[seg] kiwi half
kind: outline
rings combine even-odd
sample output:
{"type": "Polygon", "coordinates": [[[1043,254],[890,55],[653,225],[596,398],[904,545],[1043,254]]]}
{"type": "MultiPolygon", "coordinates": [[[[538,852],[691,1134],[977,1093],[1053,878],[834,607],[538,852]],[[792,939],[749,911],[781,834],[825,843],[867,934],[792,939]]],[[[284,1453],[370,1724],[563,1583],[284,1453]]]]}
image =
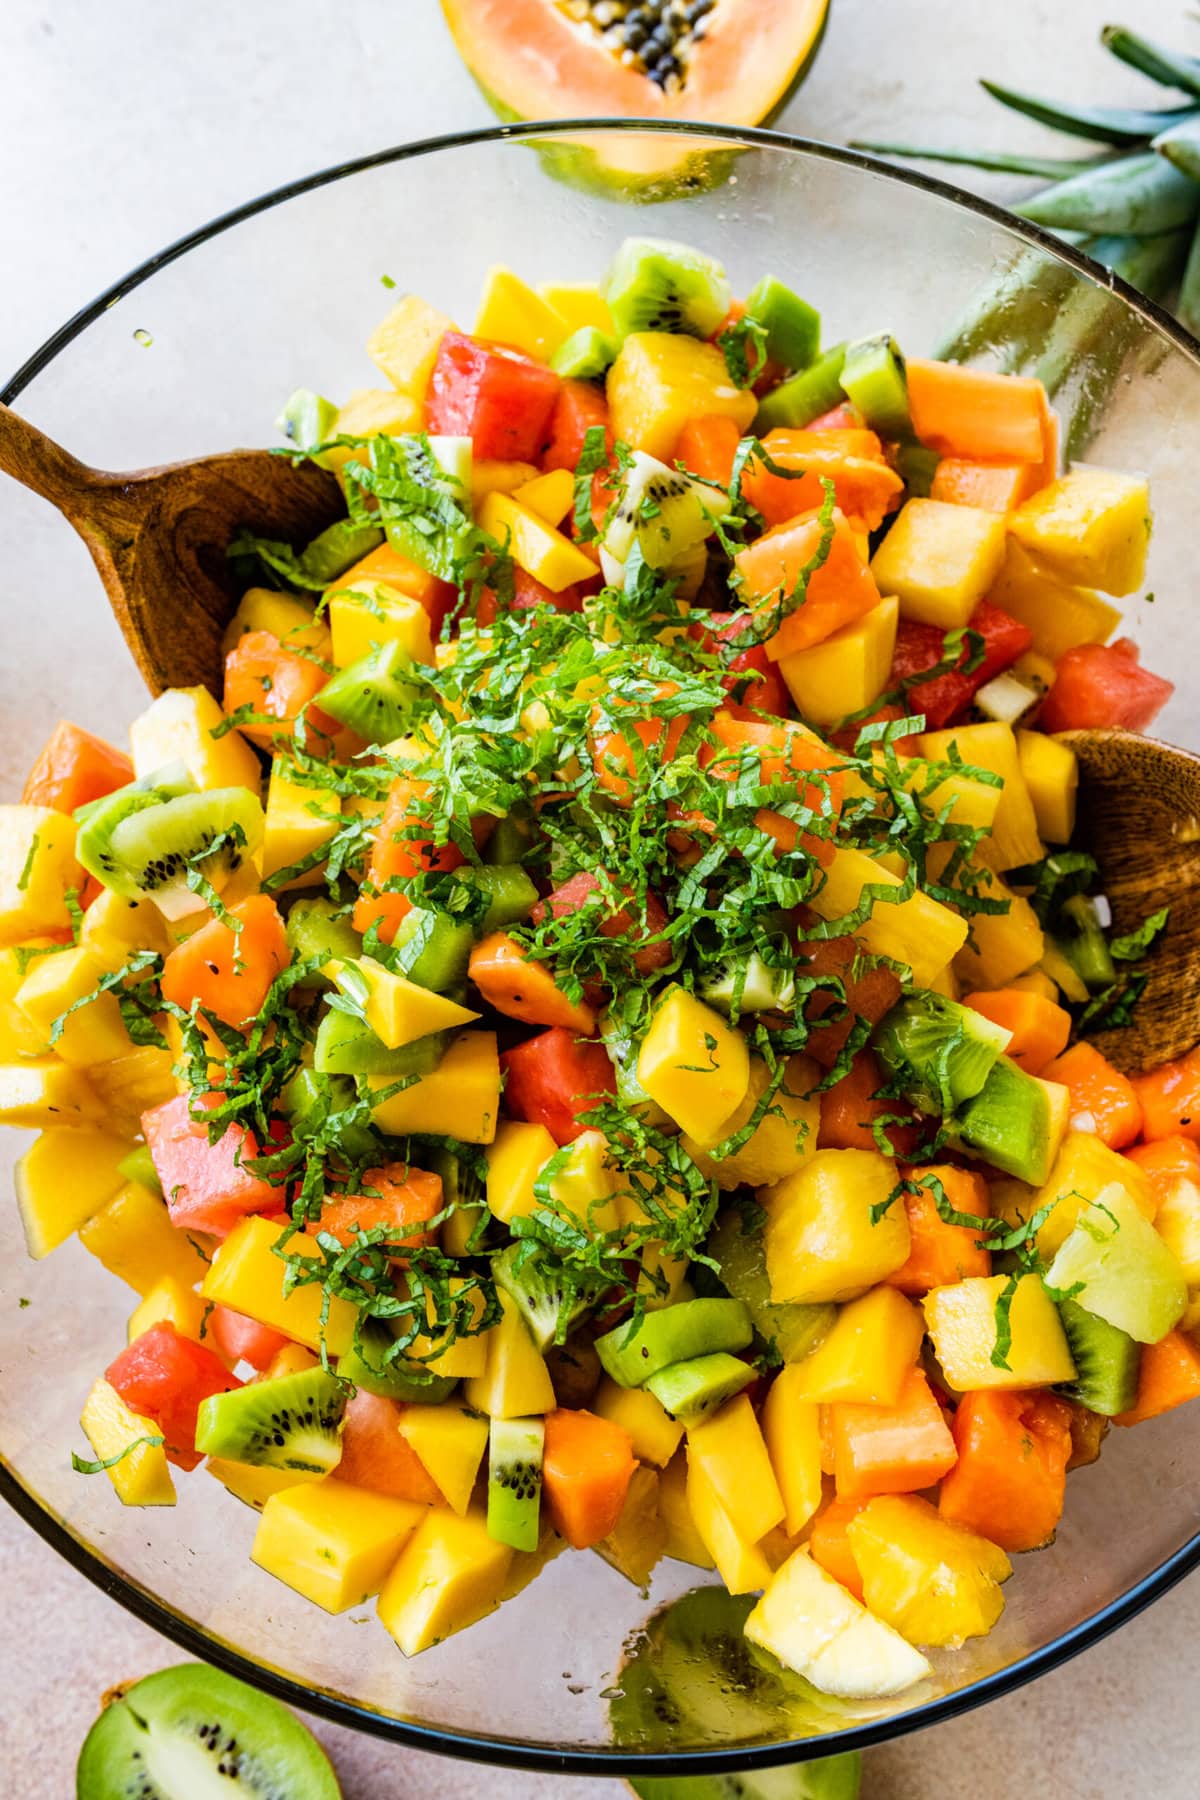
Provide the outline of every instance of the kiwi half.
{"type": "Polygon", "coordinates": [[[206,908],[204,893],[188,882],[199,877],[218,892],[261,844],[265,816],[259,800],[247,788],[235,787],[173,794],[163,788],[152,790],[150,805],[123,789],[100,804],[84,823],[77,841],[77,853],[85,868],[116,893],[128,899],[151,898],[166,918],[174,921],[206,908]]]}
{"type": "Polygon", "coordinates": [[[296,1373],[248,1383],[243,1387],[210,1396],[200,1404],[195,1446],[203,1454],[262,1467],[326,1474],[336,1467],[341,1457],[340,1437],[348,1390],[346,1383],[318,1365],[296,1373]]]}
{"type": "Polygon", "coordinates": [[[176,762],[76,809],[74,816],[78,827],[76,850],[83,866],[100,881],[112,886],[123,878],[124,873],[109,851],[115,827],[134,814],[196,790],[194,781],[183,762],[176,762]]]}
{"type": "Polygon", "coordinates": [[[651,1376],[645,1385],[670,1415],[686,1426],[697,1424],[752,1382],[757,1375],[754,1367],[725,1352],[719,1352],[671,1365],[651,1376]]]}
{"type": "Polygon", "coordinates": [[[302,1723],[278,1702],[214,1668],[199,1664],[185,1664],[158,1672],[106,1696],[105,1707],[84,1742],[76,1770],[76,1800],[191,1800],[228,1793],[235,1800],[339,1800],[340,1788],[328,1758],[302,1723]]]}
{"type": "Polygon", "coordinates": [[[630,237],[619,246],[603,283],[603,291],[619,335],[651,331],[685,333],[705,340],[713,335],[729,312],[732,292],[722,264],[696,250],[676,242],[646,237],[630,237]]]}

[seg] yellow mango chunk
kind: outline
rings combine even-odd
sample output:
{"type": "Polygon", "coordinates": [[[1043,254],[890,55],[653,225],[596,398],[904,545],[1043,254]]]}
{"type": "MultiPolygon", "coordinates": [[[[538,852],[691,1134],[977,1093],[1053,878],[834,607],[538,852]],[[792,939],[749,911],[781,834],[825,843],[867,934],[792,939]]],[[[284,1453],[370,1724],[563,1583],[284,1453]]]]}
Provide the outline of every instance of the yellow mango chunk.
{"type": "MultiPolygon", "coordinates": [[[[323,1294],[319,1282],[297,1287],[285,1296],[283,1288],[289,1265],[272,1250],[284,1227],[263,1217],[252,1216],[240,1221],[217,1247],[200,1287],[205,1298],[251,1317],[316,1351],[322,1342],[321,1309],[323,1294]]],[[[352,1346],[357,1312],[349,1302],[335,1296],[331,1298],[324,1336],[330,1354],[336,1356],[352,1346]]],[[[288,1241],[287,1254],[320,1255],[315,1242],[298,1232],[288,1241]]]]}
{"type": "Polygon", "coordinates": [[[771,1571],[761,1548],[741,1535],[704,1470],[689,1457],[686,1482],[687,1502],[697,1534],[730,1594],[754,1592],[764,1587],[770,1579],[771,1571]]]}
{"type": "MultiPolygon", "coordinates": [[[[895,904],[877,900],[867,921],[854,927],[855,933],[867,949],[907,965],[917,986],[926,986],[946,967],[967,938],[968,922],[918,889],[906,900],[895,904]]],[[[861,851],[843,846],[835,850],[820,887],[807,902],[823,920],[837,920],[855,911],[865,886],[892,888],[902,886],[901,878],[861,851]]]]}
{"type": "Polygon", "coordinates": [[[255,1563],[331,1614],[360,1604],[378,1592],[404,1544],[429,1512],[426,1506],[356,1487],[328,1476],[319,1481],[292,1485],[267,1497],[250,1556],[255,1563]]]}
{"type": "Polygon", "coordinates": [[[660,1515],[658,1501],[660,1478],[656,1471],[643,1467],[634,1469],[616,1527],[594,1547],[601,1557],[640,1590],[646,1589],[654,1569],[665,1553],[668,1530],[660,1515]]]}
{"type": "Polygon", "coordinates": [[[116,994],[110,991],[98,992],[98,985],[107,972],[102,957],[81,944],[36,960],[14,998],[16,1005],[41,1037],[43,1045],[71,1067],[85,1068],[120,1057],[134,1047],[123,1023],[116,994]]]}
{"type": "Polygon", "coordinates": [[[879,592],[898,597],[900,616],[948,630],[964,626],[980,600],[988,594],[1003,562],[1006,537],[1005,516],[981,509],[916,497],[905,502],[870,564],[879,592]]]}
{"type": "Polygon", "coordinates": [[[912,1642],[928,1646],[958,1645],[966,1639],[987,1634],[1005,1608],[1000,1584],[1012,1574],[1012,1565],[1004,1551],[984,1537],[940,1516],[934,1506],[912,1494],[873,1498],[849,1522],[846,1534],[863,1582],[864,1601],[869,1609],[912,1642]]]}
{"type": "Polygon", "coordinates": [[[14,1064],[0,1065],[0,1123],[35,1129],[59,1125],[81,1124],[98,1115],[100,1108],[94,1091],[83,1071],[70,1068],[57,1057],[47,1056],[14,1064]]]}
{"type": "Polygon", "coordinates": [[[204,1464],[205,1471],[219,1481],[236,1498],[260,1512],[271,1496],[302,1483],[324,1479],[317,1472],[279,1469],[240,1463],[225,1459],[209,1457],[204,1464]]]}
{"type": "Polygon", "coordinates": [[[509,1578],[515,1552],[489,1536],[484,1515],[474,1511],[463,1517],[442,1508],[430,1509],[403,1549],[381,1591],[378,1604],[378,1617],[406,1656],[413,1656],[487,1616],[499,1603],[509,1578]]]}
{"type": "Polygon", "coordinates": [[[399,641],[412,661],[429,667],[434,662],[429,615],[420,600],[383,581],[363,582],[333,589],[327,608],[330,629],[332,662],[342,668],[367,655],[377,645],[399,641]]]}
{"type": "Polygon", "coordinates": [[[615,325],[607,302],[597,287],[584,284],[543,283],[537,287],[537,294],[564,319],[569,335],[591,326],[607,335],[615,335],[615,325]]]}
{"type": "Polygon", "coordinates": [[[789,1058],[783,1078],[749,1140],[731,1155],[718,1159],[710,1154],[723,1141],[734,1137],[749,1123],[772,1078],[764,1058],[751,1056],[749,1088],[740,1106],[724,1124],[698,1138],[685,1134],[680,1142],[704,1175],[715,1180],[724,1192],[746,1184],[756,1187],[776,1183],[795,1171],[815,1152],[820,1122],[819,1095],[814,1091],[822,1075],[811,1059],[798,1055],[789,1058]]]}
{"type": "Polygon", "coordinates": [[[656,1008],[639,1053],[636,1076],[642,1088],[688,1135],[700,1139],[725,1125],[746,1097],[750,1081],[750,1061],[745,1038],[719,1013],[679,987],[672,987],[656,1008]]]}
{"type": "Polygon", "coordinates": [[[507,1293],[500,1289],[498,1296],[502,1311],[502,1319],[486,1333],[487,1365],[484,1374],[467,1380],[463,1392],[468,1405],[491,1418],[525,1417],[554,1410],[556,1404],[552,1383],[543,1357],[536,1345],[516,1304],[507,1293]]]}
{"type": "Polygon", "coordinates": [[[659,1514],[666,1531],[665,1556],[704,1569],[714,1569],[714,1561],[697,1529],[688,1500],[688,1478],[686,1452],[682,1447],[661,1472],[658,1495],[659,1514]]]}
{"type": "Polygon", "coordinates": [[[375,329],[367,343],[368,355],[393,387],[423,403],[442,335],[455,327],[450,319],[415,294],[407,294],[399,301],[375,329]]]}
{"type": "Polygon", "coordinates": [[[574,505],[574,478],[570,470],[556,469],[531,479],[515,491],[513,498],[551,525],[558,526],[574,505]]]}
{"type": "MultiPolygon", "coordinates": [[[[463,1031],[450,1043],[437,1068],[410,1086],[374,1105],[373,1120],[378,1129],[392,1135],[401,1136],[416,1132],[456,1137],[468,1143],[489,1144],[493,1141],[498,1123],[501,1083],[496,1038],[493,1032],[463,1031]]],[[[368,1076],[367,1087],[375,1092],[395,1085],[389,1076],[368,1076]]]]}
{"type": "Polygon", "coordinates": [[[408,1406],[401,1413],[399,1430],[453,1510],[464,1517],[467,1513],[489,1436],[488,1419],[452,1401],[444,1404],[408,1406]]]}
{"type": "Polygon", "coordinates": [[[1002,569],[988,596],[991,602],[1024,624],[1033,634],[1031,649],[1054,665],[1068,649],[1083,644],[1106,642],[1120,623],[1121,612],[1092,590],[1065,582],[1031,556],[1014,537],[1009,537],[1002,569]]]}
{"type": "Polygon", "coordinates": [[[857,620],[841,628],[820,643],[781,659],[778,666],[800,715],[812,724],[829,727],[850,713],[869,707],[885,691],[892,663],[899,615],[899,602],[890,595],[857,620]]]}
{"type": "Polygon", "coordinates": [[[531,1122],[505,1120],[500,1123],[487,1155],[486,1197],[489,1210],[506,1225],[519,1216],[530,1216],[538,1204],[533,1185],[543,1166],[556,1151],[557,1144],[545,1126],[531,1122]]]}
{"type": "Polygon", "coordinates": [[[981,870],[982,878],[973,889],[980,897],[1007,902],[1007,910],[1000,913],[974,913],[970,919],[970,938],[954,959],[955,972],[969,990],[1002,988],[1041,961],[1046,949],[1044,933],[1030,902],[1010,889],[1000,878],[989,870],[981,870]]]}
{"type": "Polygon", "coordinates": [[[165,690],[130,726],[131,753],[137,778],[143,779],[173,762],[182,762],[200,790],[241,785],[257,796],[261,785],[261,767],[253,749],[237,730],[228,730],[220,737],[213,737],[213,731],[224,723],[226,715],[206,687],[165,690]]]}
{"type": "Polygon", "coordinates": [[[1074,750],[1065,742],[1041,732],[1020,730],[1016,734],[1019,765],[1034,811],[1038,832],[1043,839],[1054,845],[1068,845],[1074,833],[1078,782],[1078,761],[1074,750]]]}
{"type": "Polygon", "coordinates": [[[1037,1235],[1037,1249],[1047,1260],[1053,1256],[1073,1229],[1084,1204],[1114,1182],[1121,1185],[1146,1219],[1156,1219],[1154,1196],[1148,1178],[1140,1166],[1107,1145],[1092,1132],[1068,1131],[1060,1146],[1045,1184],[1030,1197],[1028,1217],[1045,1207],[1053,1208],[1037,1235]]]}
{"type": "Polygon", "coordinates": [[[688,1468],[702,1473],[716,1495],[735,1531],[748,1543],[756,1543],[784,1518],[785,1507],[759,1423],[749,1399],[743,1394],[732,1399],[704,1422],[688,1428],[688,1468]]]}
{"type": "Polygon", "coordinates": [[[438,1031],[454,1029],[471,1023],[481,1015],[451,999],[393,972],[365,955],[357,960],[326,965],[340,991],[362,1004],[367,1024],[388,1048],[399,1048],[438,1031]]]}
{"type": "Polygon", "coordinates": [[[52,939],[38,938],[23,945],[0,949],[0,1064],[15,1062],[44,1053],[43,1036],[14,1004],[14,996],[24,981],[35,959],[28,954],[32,950],[51,947],[52,939]]]}
{"type": "Polygon", "coordinates": [[[1033,804],[1021,769],[1016,737],[1010,725],[988,722],[922,734],[918,742],[921,755],[933,762],[946,762],[953,746],[965,764],[999,775],[1003,784],[990,836],[979,846],[979,856],[999,872],[1039,861],[1044,854],[1033,804]]]}
{"type": "MultiPolygon", "coordinates": [[[[130,1315],[127,1325],[127,1342],[132,1342],[158,1323],[169,1323],[182,1335],[198,1342],[203,1340],[207,1304],[195,1289],[184,1286],[175,1276],[163,1276],[149,1291],[130,1315]]],[[[209,1347],[216,1349],[210,1340],[209,1347]]]]}
{"type": "Polygon", "coordinates": [[[590,1232],[597,1234],[617,1229],[622,1221],[622,1214],[615,1198],[621,1182],[611,1162],[609,1144],[602,1132],[589,1130],[580,1134],[562,1153],[562,1159],[546,1180],[553,1208],[571,1213],[590,1232]]]}
{"type": "Polygon", "coordinates": [[[876,1618],[809,1556],[806,1548],[797,1549],[775,1573],[768,1587],[744,1624],[745,1635],[822,1691],[848,1698],[881,1698],[906,1690],[931,1672],[927,1660],[886,1623],[876,1618]]]}
{"type": "Polygon", "coordinates": [[[569,324],[556,309],[509,269],[501,265],[494,265],[487,271],[479,309],[473,329],[473,336],[513,347],[536,359],[547,362],[570,334],[569,324]]]}
{"type": "Polygon", "coordinates": [[[1142,584],[1152,526],[1149,487],[1146,478],[1093,467],[1078,467],[1036,493],[1009,516],[1009,528],[1016,541],[1063,581],[1121,597],[1131,594],[1142,584]]]}
{"type": "Polygon", "coordinates": [[[883,1208],[898,1181],[895,1162],[875,1152],[856,1149],[818,1150],[802,1169],[760,1195],[767,1210],[765,1249],[772,1301],[824,1302],[852,1300],[884,1279],[907,1260],[911,1243],[907,1216],[901,1206],[892,1203],[872,1221],[872,1208],[883,1208]]]}
{"type": "Polygon", "coordinates": [[[245,591],[222,638],[222,655],[227,657],[245,634],[266,631],[277,637],[286,647],[308,649],[325,658],[329,650],[329,633],[325,621],[316,619],[314,603],[298,596],[258,587],[245,591]]]}
{"type": "Polygon", "coordinates": [[[553,592],[559,592],[574,583],[590,579],[595,573],[595,565],[573,541],[511,495],[493,491],[486,496],[480,509],[479,522],[482,529],[507,549],[516,564],[553,592]]]}
{"type": "MultiPolygon", "coordinates": [[[[369,437],[379,434],[395,437],[420,432],[424,424],[424,410],[419,401],[394,389],[372,389],[357,389],[337,411],[332,435],[355,437],[369,437]]],[[[329,463],[336,468],[356,454],[347,448],[339,448],[326,453],[329,463]]]]}
{"type": "Polygon", "coordinates": [[[163,1199],[138,1183],[130,1182],[79,1228],[79,1240],[109,1271],[145,1296],[167,1275],[189,1288],[204,1275],[206,1266],[200,1249],[190,1236],[172,1225],[163,1199]]]}
{"type": "Polygon", "coordinates": [[[696,417],[712,415],[730,416],[743,433],[750,427],[758,404],[750,389],[739,389],[730,381],[723,354],[712,345],[675,333],[645,332],[628,335],[607,375],[607,394],[614,437],[663,461],[669,461],[683,426],[696,417]]]}
{"type": "Polygon", "coordinates": [[[14,1167],[14,1185],[28,1252],[33,1258],[42,1258],[68,1238],[114,1196],[125,1180],[117,1165],[130,1152],[130,1143],[96,1126],[82,1125],[70,1128],[56,1127],[43,1131],[14,1167]]]}
{"type": "Polygon", "coordinates": [[[177,1498],[163,1444],[137,1441],[162,1437],[154,1423],[129,1409],[107,1382],[100,1379],[92,1386],[79,1421],[98,1461],[119,1458],[106,1472],[122,1504],[134,1506],[174,1505],[177,1498]]]}
{"type": "Polygon", "coordinates": [[[959,1391],[983,1388],[1014,1389],[1071,1382],[1076,1373],[1058,1311],[1037,1274],[1019,1275],[1009,1309],[1010,1346],[1004,1356],[1005,1367],[992,1360],[997,1346],[997,1304],[1008,1283],[1007,1275],[973,1278],[932,1290],[922,1301],[926,1325],[937,1359],[950,1386],[959,1391]]]}
{"type": "Polygon", "coordinates": [[[591,1403],[590,1410],[620,1426],[630,1437],[637,1460],[664,1468],[671,1460],[683,1439],[684,1427],[669,1415],[653,1394],[646,1388],[625,1388],[605,1376],[591,1403]]]}
{"type": "Polygon", "coordinates": [[[761,1421],[764,1439],[785,1506],[784,1527],[791,1536],[801,1531],[816,1513],[823,1499],[819,1413],[817,1404],[802,1398],[804,1363],[787,1364],[774,1376],[762,1410],[761,1421]]]}
{"type": "Polygon", "coordinates": [[[917,1308],[896,1289],[882,1284],[842,1308],[824,1341],[805,1359],[794,1366],[798,1375],[797,1392],[802,1399],[816,1403],[842,1402],[886,1406],[895,1406],[907,1376],[916,1363],[924,1333],[923,1319],[917,1308]]]}
{"type": "Polygon", "coordinates": [[[69,889],[81,890],[85,876],[75,854],[76,824],[70,816],[42,806],[4,805],[0,807],[0,946],[15,945],[47,933],[70,932],[73,923],[64,897],[69,889]]]}
{"type": "MultiPolygon", "coordinates": [[[[414,1342],[412,1353],[419,1357],[429,1357],[428,1366],[431,1372],[439,1376],[455,1379],[480,1375],[486,1371],[488,1353],[485,1334],[465,1331],[450,1342],[444,1350],[433,1354],[439,1339],[429,1333],[421,1333],[414,1342]]],[[[477,1324],[485,1309],[485,1299],[478,1287],[472,1287],[466,1298],[466,1304],[472,1316],[472,1323],[477,1324]]],[[[453,1305],[462,1304],[454,1298],[469,1284],[467,1278],[450,1276],[447,1282],[453,1305]]],[[[427,1307],[427,1317],[431,1330],[436,1323],[436,1303],[430,1294],[427,1307]]]]}
{"type": "MultiPolygon", "coordinates": [[[[308,860],[324,849],[341,825],[340,797],[326,789],[301,784],[289,778],[291,763],[278,757],[273,760],[268,787],[263,844],[261,852],[263,878],[268,878],[308,860]]],[[[272,891],[287,891],[321,882],[323,861],[315,861],[286,882],[274,885],[272,891]]]]}
{"type": "MultiPolygon", "coordinates": [[[[536,465],[519,461],[507,461],[484,459],[473,462],[471,481],[472,497],[476,510],[490,493],[514,494],[517,490],[539,478],[540,472],[536,465]]],[[[439,652],[454,650],[454,645],[438,645],[439,652]]]]}
{"type": "Polygon", "coordinates": [[[105,888],[93,899],[85,911],[79,934],[80,946],[94,952],[106,970],[116,970],[124,967],[134,953],[143,949],[151,949],[165,956],[175,945],[158,907],[150,899],[130,900],[105,888]]]}

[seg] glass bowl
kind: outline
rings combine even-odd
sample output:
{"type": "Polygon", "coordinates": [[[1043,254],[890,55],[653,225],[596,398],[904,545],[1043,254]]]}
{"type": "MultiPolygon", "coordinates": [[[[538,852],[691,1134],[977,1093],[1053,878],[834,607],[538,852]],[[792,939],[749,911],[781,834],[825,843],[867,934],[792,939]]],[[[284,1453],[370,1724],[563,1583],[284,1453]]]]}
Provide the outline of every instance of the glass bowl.
{"type": "MultiPolygon", "coordinates": [[[[271,439],[279,403],[298,384],[342,396],[374,378],[361,346],[398,289],[412,289],[467,323],[486,266],[503,261],[530,279],[593,280],[630,230],[687,240],[724,259],[736,293],[770,270],[822,308],[831,338],[888,328],[910,352],[930,353],[985,282],[1032,255],[1048,284],[1034,333],[1053,334],[1065,317],[1090,321],[1062,388],[1065,406],[1091,412],[1090,459],[1151,474],[1157,517],[1149,585],[1159,599],[1129,607],[1129,625],[1151,664],[1179,681],[1161,734],[1196,744],[1200,613],[1189,612],[1195,470],[1200,459],[1200,365],[1195,344],[1169,318],[1076,253],[951,187],[838,150],[766,132],[585,122],[487,130],[396,149],[309,177],[249,203],[155,256],[54,334],[0,394],[88,462],[129,469],[271,439]],[[601,178],[605,161],[680,167],[678,197],[635,209],[601,178]]],[[[704,1579],[683,1563],[662,1563],[646,1596],[596,1557],[566,1556],[483,1624],[408,1662],[363,1607],[336,1619],[320,1613],[248,1561],[255,1516],[201,1472],[182,1481],[175,1510],[123,1511],[106,1480],[71,1473],[81,1400],[123,1341],[131,1296],[73,1240],[41,1264],[27,1260],[14,1207],[0,1208],[0,1490],[33,1527],[106,1592],[188,1650],[312,1711],[407,1744],[511,1765],[587,1773],[709,1772],[802,1759],[929,1725],[1049,1670],[1136,1612],[1200,1561],[1200,1418],[1192,1411],[1110,1436],[1102,1461],[1071,1476],[1065,1521],[1052,1548],[1020,1560],[996,1631],[938,1659],[932,1683],[818,1737],[791,1712],[731,1706],[737,1684],[719,1680],[668,1749],[652,1735],[615,1745],[607,1705],[628,1644],[654,1610],[704,1579]]],[[[62,714],[118,739],[146,699],[83,547],[59,516],[10,483],[0,493],[8,569],[1,750],[6,798],[14,798],[36,749],[62,714]]],[[[983,354],[1002,366],[1018,326],[1014,311],[977,337],[983,354]]],[[[5,1160],[23,1144],[4,1132],[5,1160]]]]}

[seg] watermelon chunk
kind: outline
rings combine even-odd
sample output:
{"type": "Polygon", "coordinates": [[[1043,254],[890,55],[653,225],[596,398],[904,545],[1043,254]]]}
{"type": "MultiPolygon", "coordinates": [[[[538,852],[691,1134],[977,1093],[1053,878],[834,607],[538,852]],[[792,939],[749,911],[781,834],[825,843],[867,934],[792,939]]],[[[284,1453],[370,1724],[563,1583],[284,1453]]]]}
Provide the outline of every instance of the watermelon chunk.
{"type": "Polygon", "coordinates": [[[208,1126],[192,1117],[188,1095],[180,1095],[143,1114],[141,1124],[174,1226],[223,1238],[246,1214],[278,1209],[287,1202],[284,1189],[253,1174],[246,1165],[260,1155],[255,1137],[240,1124],[230,1124],[215,1143],[210,1142],[208,1126]]]}
{"type": "Polygon", "coordinates": [[[591,1127],[584,1115],[593,1104],[616,1095],[616,1075],[603,1045],[579,1037],[569,1028],[558,1026],[546,1030],[505,1052],[500,1060],[505,1076],[504,1096],[508,1112],[517,1119],[544,1124],[559,1146],[570,1143],[591,1127]]]}
{"type": "Polygon", "coordinates": [[[548,435],[551,416],[561,387],[560,378],[544,365],[502,345],[489,344],[460,333],[446,332],[441,339],[426,398],[427,429],[431,434],[471,438],[477,459],[537,462],[548,435]]]}
{"type": "Polygon", "coordinates": [[[182,1335],[171,1323],[163,1321],[141,1334],[116,1357],[106,1371],[106,1380],[130,1409],[152,1420],[162,1433],[167,1457],[183,1470],[193,1469],[200,1460],[195,1447],[197,1412],[202,1401],[211,1395],[240,1388],[243,1382],[230,1372],[211,1349],[182,1335]]]}

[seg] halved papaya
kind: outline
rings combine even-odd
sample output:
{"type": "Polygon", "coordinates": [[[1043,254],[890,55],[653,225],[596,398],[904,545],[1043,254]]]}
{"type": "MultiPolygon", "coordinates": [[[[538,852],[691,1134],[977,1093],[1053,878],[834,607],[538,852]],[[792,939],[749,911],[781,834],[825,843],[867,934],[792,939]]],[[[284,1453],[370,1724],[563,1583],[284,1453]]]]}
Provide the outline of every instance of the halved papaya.
{"type": "MultiPolygon", "coordinates": [[[[694,0],[681,15],[665,0],[570,0],[442,0],[444,13],[462,57],[493,108],[507,121],[583,117],[618,117],[757,125],[773,117],[806,71],[824,26],[829,0],[694,0]]],[[[682,159],[678,144],[647,133],[620,145],[582,133],[545,147],[545,161],[558,173],[587,186],[672,190],[680,181],[707,186],[705,165],[727,164],[728,146],[700,139],[682,159]]]]}

